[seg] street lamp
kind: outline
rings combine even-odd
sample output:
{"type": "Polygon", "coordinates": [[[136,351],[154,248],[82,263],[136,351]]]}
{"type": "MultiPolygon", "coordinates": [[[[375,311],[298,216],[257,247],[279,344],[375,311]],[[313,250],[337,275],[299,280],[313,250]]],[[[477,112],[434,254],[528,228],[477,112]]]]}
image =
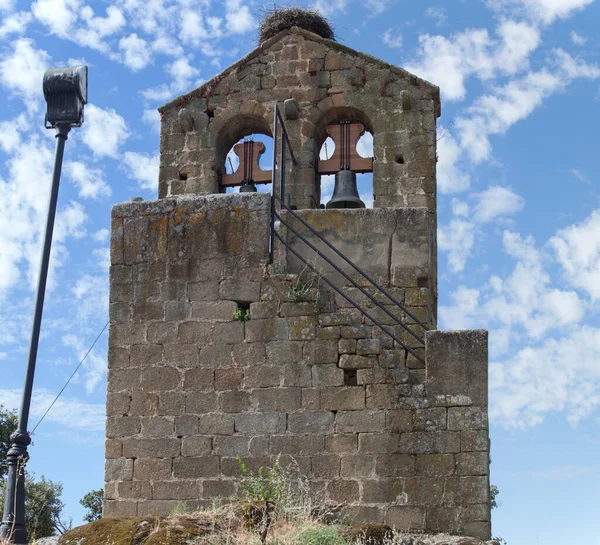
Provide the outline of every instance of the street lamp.
{"type": "Polygon", "coordinates": [[[47,105],[45,126],[56,130],[56,147],[51,192],[43,247],[38,286],[23,393],[19,415],[18,428],[11,436],[11,447],[7,453],[8,473],[5,502],[0,535],[11,543],[28,544],[25,522],[24,503],[25,499],[24,480],[24,467],[29,457],[27,447],[31,442],[31,438],[27,430],[44,300],[52,238],[65,142],[72,127],[80,127],[83,121],[83,109],[87,101],[87,65],[69,68],[46,70],[43,80],[43,90],[47,105]]]}

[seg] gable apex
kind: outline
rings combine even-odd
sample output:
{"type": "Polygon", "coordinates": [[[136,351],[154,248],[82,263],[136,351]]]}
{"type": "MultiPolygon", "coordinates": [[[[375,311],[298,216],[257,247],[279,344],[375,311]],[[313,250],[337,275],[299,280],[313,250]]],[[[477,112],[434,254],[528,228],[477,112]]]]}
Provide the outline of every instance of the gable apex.
{"type": "Polygon", "coordinates": [[[239,72],[252,61],[268,51],[288,36],[301,37],[307,40],[321,44],[330,50],[338,52],[342,55],[356,57],[377,68],[388,70],[399,79],[408,81],[415,86],[430,94],[434,102],[436,117],[441,116],[441,108],[439,87],[397,66],[384,61],[368,54],[357,51],[336,41],[323,38],[309,31],[297,27],[293,27],[280,32],[259,44],[256,48],[221,72],[195,89],[174,99],[158,108],[158,111],[162,114],[174,108],[183,106],[196,98],[206,98],[211,94],[211,90],[222,80],[232,73],[239,72]]]}

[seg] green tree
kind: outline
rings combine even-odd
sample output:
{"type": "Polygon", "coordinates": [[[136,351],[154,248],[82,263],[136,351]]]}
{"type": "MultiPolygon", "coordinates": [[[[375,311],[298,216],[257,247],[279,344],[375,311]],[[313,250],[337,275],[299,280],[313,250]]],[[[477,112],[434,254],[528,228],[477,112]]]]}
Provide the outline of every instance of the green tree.
{"type": "Polygon", "coordinates": [[[102,517],[103,489],[99,489],[97,490],[92,490],[84,495],[83,499],[79,500],[80,504],[87,509],[87,513],[85,514],[84,519],[87,522],[92,522],[98,520],[102,517]]]}
{"type": "Polygon", "coordinates": [[[18,423],[16,412],[7,410],[0,404],[0,480],[4,479],[8,471],[7,458],[7,453],[11,444],[10,435],[16,430],[18,423]]]}
{"type": "MultiPolygon", "coordinates": [[[[62,483],[49,480],[42,476],[39,481],[35,481],[35,474],[31,472],[26,472],[25,479],[25,522],[29,540],[56,535],[70,529],[72,521],[66,522],[61,517],[64,505],[61,499],[63,488],[62,483]]],[[[5,480],[0,486],[0,505],[4,506],[5,490],[5,480]]]]}

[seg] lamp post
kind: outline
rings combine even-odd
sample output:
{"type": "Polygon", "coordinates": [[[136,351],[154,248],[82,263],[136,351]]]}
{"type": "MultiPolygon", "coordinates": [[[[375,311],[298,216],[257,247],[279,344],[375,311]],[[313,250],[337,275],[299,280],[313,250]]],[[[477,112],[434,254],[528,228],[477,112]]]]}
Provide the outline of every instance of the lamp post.
{"type": "Polygon", "coordinates": [[[24,505],[25,500],[24,479],[24,467],[29,457],[27,447],[31,442],[31,438],[27,430],[44,300],[61,171],[65,142],[72,127],[82,126],[83,118],[83,109],[87,99],[87,66],[46,70],[43,80],[43,90],[47,105],[45,126],[56,130],[56,150],[49,206],[41,262],[24,388],[19,415],[18,428],[11,436],[11,447],[7,454],[8,473],[4,509],[0,533],[0,538],[6,538],[10,543],[27,544],[28,540],[26,531],[24,505]]]}

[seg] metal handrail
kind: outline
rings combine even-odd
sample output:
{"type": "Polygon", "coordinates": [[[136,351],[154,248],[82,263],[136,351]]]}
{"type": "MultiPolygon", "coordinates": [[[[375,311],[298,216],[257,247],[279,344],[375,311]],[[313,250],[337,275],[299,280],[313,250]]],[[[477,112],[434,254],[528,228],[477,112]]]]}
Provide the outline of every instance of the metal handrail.
{"type": "MultiPolygon", "coordinates": [[[[386,327],[379,322],[366,311],[363,309],[347,295],[325,277],[321,275],[320,279],[327,283],[329,286],[356,308],[366,317],[370,320],[385,333],[412,355],[419,361],[424,364],[426,363],[423,357],[421,356],[399,339],[386,327]]],[[[279,241],[299,259],[314,272],[318,273],[315,267],[310,262],[305,259],[284,240],[279,233],[275,232],[275,235],[279,241]]]]}
{"type": "Polygon", "coordinates": [[[290,213],[293,217],[302,223],[305,227],[352,267],[364,278],[384,295],[406,314],[410,317],[419,325],[426,329],[426,325],[418,319],[380,285],[342,253],[308,223],[283,202],[279,199],[277,199],[286,211],[290,213]]]}
{"type": "MultiPolygon", "coordinates": [[[[380,309],[397,322],[402,328],[413,336],[419,343],[424,344],[424,340],[420,337],[401,321],[398,317],[393,314],[384,306],[379,302],[352,278],[334,263],[300,233],[292,227],[275,211],[275,215],[279,221],[301,240],[319,256],[323,259],[347,280],[353,284],[357,289],[366,296],[380,309]]],[[[286,243],[286,247],[290,247],[286,243]]]]}
{"type": "MultiPolygon", "coordinates": [[[[269,255],[270,263],[274,262],[274,253],[275,237],[299,259],[315,273],[315,267],[294,250],[275,230],[275,218],[314,251],[340,274],[374,303],[376,307],[383,311],[422,345],[425,341],[385,307],[382,303],[378,301],[352,278],[281,217],[276,208],[276,202],[294,218],[301,222],[306,228],[331,249],[384,296],[418,324],[426,330],[426,325],[409,311],[386,290],[336,248],[309,224],[291,209],[285,202],[286,153],[288,148],[294,165],[297,164],[279,108],[276,103],[274,110],[272,183],[273,193],[271,201],[270,234],[270,244],[269,255]],[[281,160],[279,182],[279,188],[276,183],[278,127],[282,130],[281,145],[281,160]]],[[[322,277],[326,284],[350,303],[384,332],[422,363],[425,363],[424,359],[412,349],[394,335],[392,331],[381,324],[347,295],[326,278],[322,277]]]]}

